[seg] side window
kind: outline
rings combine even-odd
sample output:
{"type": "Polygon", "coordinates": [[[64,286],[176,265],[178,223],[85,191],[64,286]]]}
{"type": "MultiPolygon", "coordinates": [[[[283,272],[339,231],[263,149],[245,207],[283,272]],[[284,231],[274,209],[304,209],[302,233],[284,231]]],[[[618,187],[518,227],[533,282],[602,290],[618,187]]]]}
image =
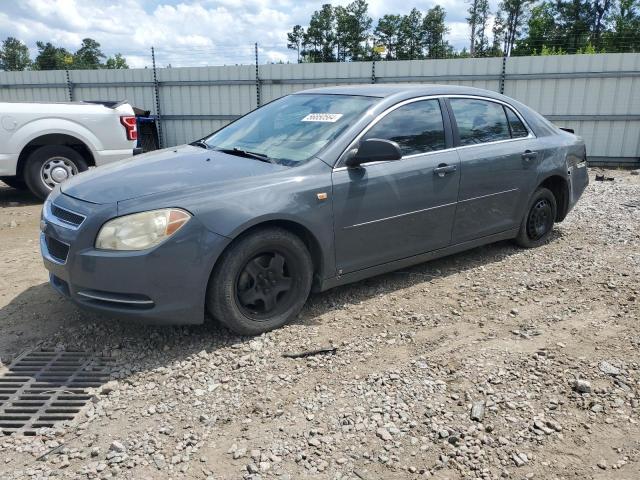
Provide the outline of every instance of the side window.
{"type": "Polygon", "coordinates": [[[377,138],[395,141],[399,145],[404,156],[417,154],[444,149],[446,145],[443,121],[440,106],[438,100],[424,100],[410,103],[396,109],[385,116],[363,136],[363,140],[371,138],[377,138]]]}
{"type": "Polygon", "coordinates": [[[508,139],[511,138],[509,127],[504,110],[501,104],[489,101],[474,99],[451,98],[450,103],[457,123],[461,145],[470,145],[508,139]]]}
{"type": "Polygon", "coordinates": [[[522,122],[512,109],[508,107],[504,107],[507,115],[507,117],[511,131],[512,138],[519,138],[528,136],[528,132],[526,128],[522,122]]]}

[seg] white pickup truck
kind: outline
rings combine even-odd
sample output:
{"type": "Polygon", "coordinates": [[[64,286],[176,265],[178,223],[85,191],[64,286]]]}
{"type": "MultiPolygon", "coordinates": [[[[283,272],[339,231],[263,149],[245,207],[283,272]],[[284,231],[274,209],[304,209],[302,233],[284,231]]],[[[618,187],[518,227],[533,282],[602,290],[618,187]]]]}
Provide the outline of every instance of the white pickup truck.
{"type": "Polygon", "coordinates": [[[15,188],[27,188],[40,198],[45,198],[56,185],[91,166],[98,166],[129,157],[136,153],[137,129],[133,108],[128,103],[90,102],[44,103],[0,102],[0,180],[15,188]]]}

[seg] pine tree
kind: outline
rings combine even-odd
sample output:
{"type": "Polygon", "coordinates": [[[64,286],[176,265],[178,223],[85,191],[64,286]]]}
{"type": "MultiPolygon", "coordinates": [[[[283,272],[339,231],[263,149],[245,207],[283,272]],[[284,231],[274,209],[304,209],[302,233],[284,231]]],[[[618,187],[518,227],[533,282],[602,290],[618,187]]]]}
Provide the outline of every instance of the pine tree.
{"type": "Polygon", "coordinates": [[[7,37],[2,43],[0,50],[0,68],[9,71],[18,71],[25,70],[30,67],[31,63],[27,46],[19,40],[13,37],[7,37]]]}

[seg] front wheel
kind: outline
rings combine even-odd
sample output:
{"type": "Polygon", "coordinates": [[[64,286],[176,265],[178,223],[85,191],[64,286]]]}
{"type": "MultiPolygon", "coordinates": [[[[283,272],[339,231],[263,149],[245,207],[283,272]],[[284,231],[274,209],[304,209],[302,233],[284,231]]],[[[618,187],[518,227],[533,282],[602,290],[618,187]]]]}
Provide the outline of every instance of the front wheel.
{"type": "Polygon", "coordinates": [[[526,214],[522,221],[516,240],[517,244],[525,248],[532,248],[537,247],[547,242],[553,228],[557,213],[557,203],[555,197],[551,191],[545,188],[539,188],[534,193],[531,200],[526,214]]]}
{"type": "Polygon", "coordinates": [[[273,227],[257,230],[239,238],[223,253],[211,276],[207,293],[207,308],[213,317],[236,333],[244,335],[257,335],[279,327],[293,319],[301,310],[309,294],[312,281],[313,265],[309,252],[300,238],[283,229],[273,227]]]}
{"type": "Polygon", "coordinates": [[[82,155],[72,148],[64,145],[48,145],[39,148],[32,153],[27,160],[24,171],[24,179],[31,192],[41,199],[45,199],[54,188],[71,177],[83,171],[87,170],[88,166],[82,155]]]}

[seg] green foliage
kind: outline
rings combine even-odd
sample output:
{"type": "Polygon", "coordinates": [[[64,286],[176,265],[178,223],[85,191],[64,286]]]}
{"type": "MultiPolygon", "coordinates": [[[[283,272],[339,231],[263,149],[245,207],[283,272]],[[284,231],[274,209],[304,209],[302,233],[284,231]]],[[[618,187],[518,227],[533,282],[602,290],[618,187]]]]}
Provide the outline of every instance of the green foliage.
{"type": "Polygon", "coordinates": [[[73,55],[63,47],[56,47],[50,42],[46,43],[39,41],[36,44],[38,50],[38,54],[35,59],[33,66],[35,70],[58,70],[71,68],[73,64],[73,55]]]}
{"type": "Polygon", "coordinates": [[[374,32],[375,45],[384,48],[384,55],[378,55],[377,58],[381,57],[389,60],[397,58],[398,52],[398,45],[401,40],[400,29],[402,21],[402,16],[394,14],[387,14],[380,18],[374,32]]]}
{"type": "Polygon", "coordinates": [[[610,52],[640,52],[640,0],[546,0],[533,7],[527,22],[527,27],[525,36],[516,42],[514,55],[527,55],[544,50],[548,52],[562,52],[570,54],[588,54],[610,52]]]}
{"type": "Polygon", "coordinates": [[[441,6],[436,6],[427,11],[422,26],[424,45],[427,58],[444,58],[453,54],[453,47],[446,41],[445,36],[450,30],[445,23],[446,12],[441,6]]]}
{"type": "Polygon", "coordinates": [[[27,46],[19,40],[13,37],[9,37],[3,41],[0,50],[0,69],[11,71],[17,71],[24,70],[30,67],[31,63],[27,46]]]}
{"type": "Polygon", "coordinates": [[[127,63],[125,58],[119,53],[112,57],[109,57],[105,63],[105,68],[110,69],[128,69],[129,67],[127,63]]]}
{"type": "Polygon", "coordinates": [[[305,32],[303,28],[299,25],[294,25],[292,32],[287,33],[287,48],[292,49],[297,51],[297,57],[298,63],[300,63],[301,59],[300,57],[301,49],[303,45],[305,36],[305,32]]]}
{"type": "Polygon", "coordinates": [[[96,69],[103,68],[102,59],[106,57],[100,48],[100,44],[92,38],[84,38],[80,47],[73,56],[72,68],[77,69],[96,69]]]}
{"type": "Polygon", "coordinates": [[[483,56],[487,53],[488,47],[488,39],[486,31],[490,13],[488,0],[470,0],[470,5],[468,11],[467,23],[469,24],[471,33],[470,40],[470,50],[471,56],[483,56]]]}
{"type": "Polygon", "coordinates": [[[98,42],[90,38],[85,38],[77,51],[73,53],[62,47],[58,47],[49,42],[36,41],[37,54],[35,59],[31,61],[28,48],[20,40],[9,37],[2,42],[0,49],[0,69],[9,70],[24,70],[28,69],[41,70],[86,69],[97,69],[101,68],[114,69],[129,69],[125,58],[118,53],[108,58],[104,64],[102,60],[106,57],[102,51],[98,42]]]}

